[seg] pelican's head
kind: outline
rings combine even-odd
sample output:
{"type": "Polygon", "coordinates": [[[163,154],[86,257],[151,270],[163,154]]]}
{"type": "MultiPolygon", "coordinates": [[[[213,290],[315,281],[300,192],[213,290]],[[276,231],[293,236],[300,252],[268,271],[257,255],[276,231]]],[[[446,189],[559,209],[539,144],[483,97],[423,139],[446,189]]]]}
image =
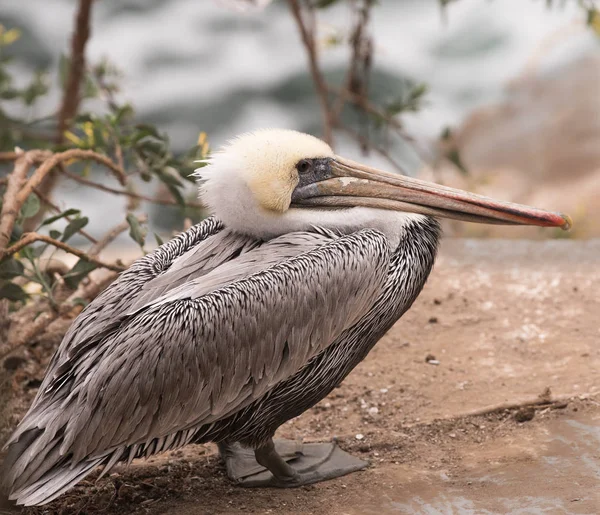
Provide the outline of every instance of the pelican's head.
{"type": "Polygon", "coordinates": [[[262,238],[268,238],[295,230],[305,230],[313,226],[321,226],[342,231],[370,227],[393,233],[407,220],[424,216],[443,217],[474,222],[530,225],[569,228],[572,221],[565,215],[501,201],[404,176],[374,169],[337,156],[327,144],[313,136],[289,130],[266,129],[240,135],[211,157],[209,165],[198,170],[202,200],[226,225],[238,231],[262,238]]]}

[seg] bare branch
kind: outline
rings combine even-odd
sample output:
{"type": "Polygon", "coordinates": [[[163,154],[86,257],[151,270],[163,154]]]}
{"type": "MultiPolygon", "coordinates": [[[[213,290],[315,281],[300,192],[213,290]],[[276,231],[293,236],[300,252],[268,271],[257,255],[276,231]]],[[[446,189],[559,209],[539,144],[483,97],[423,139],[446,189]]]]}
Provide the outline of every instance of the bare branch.
{"type": "Polygon", "coordinates": [[[57,143],[62,143],[64,140],[64,132],[69,126],[78,109],[80,101],[80,86],[84,76],[85,70],[85,47],[90,35],[90,17],[93,0],[80,0],[78,11],[76,15],[76,25],[71,42],[71,55],[69,72],[65,89],[63,93],[62,102],[58,118],[57,139],[57,143]]]}
{"type": "Polygon", "coordinates": [[[378,145],[374,142],[369,139],[365,136],[359,133],[354,130],[347,127],[341,127],[341,130],[347,133],[351,137],[357,141],[363,148],[370,148],[372,149],[386,159],[400,174],[407,175],[405,170],[391,155],[385,148],[378,145]]]}
{"type": "MultiPolygon", "coordinates": [[[[368,0],[363,0],[362,8],[357,7],[355,1],[351,2],[351,6],[356,20],[353,27],[350,39],[351,49],[350,63],[346,76],[344,89],[356,97],[354,103],[361,108],[363,102],[367,102],[368,92],[368,79],[372,61],[372,49],[373,45],[367,29],[370,17],[370,10],[372,3],[368,0]]],[[[339,96],[332,112],[333,119],[338,122],[344,105],[345,97],[339,96]]]]}
{"type": "Polygon", "coordinates": [[[3,251],[0,250],[0,262],[19,251],[25,247],[37,241],[41,241],[52,245],[66,252],[74,255],[86,261],[88,261],[100,267],[119,272],[124,270],[124,267],[114,264],[105,263],[95,258],[90,256],[85,252],[62,242],[45,235],[37,233],[27,233],[18,241],[3,251]]]}
{"type": "Polygon", "coordinates": [[[572,394],[571,396],[562,396],[551,400],[538,398],[534,399],[525,399],[518,401],[501,403],[473,410],[465,413],[461,413],[460,417],[471,417],[482,416],[509,411],[517,410],[523,408],[530,407],[537,408],[535,407],[546,408],[551,407],[560,409],[566,407],[568,401],[574,397],[572,394]]]}
{"type": "Polygon", "coordinates": [[[74,160],[91,160],[103,165],[109,169],[121,181],[126,173],[107,157],[91,150],[76,149],[72,149],[63,152],[54,154],[43,162],[34,173],[19,193],[17,199],[21,206],[34,189],[38,187],[46,175],[56,166],[67,161],[74,160]]]}
{"type": "Polygon", "coordinates": [[[26,153],[21,151],[15,162],[14,168],[8,179],[7,189],[4,195],[2,209],[0,213],[0,254],[8,245],[15,221],[22,205],[18,199],[18,195],[26,181],[28,171],[34,162],[34,155],[31,151],[26,153]]]}
{"type": "Polygon", "coordinates": [[[14,161],[18,158],[20,154],[17,152],[0,152],[0,162],[7,162],[14,161]]]}
{"type": "MultiPolygon", "coordinates": [[[[55,204],[46,196],[42,192],[35,188],[33,189],[34,193],[45,203],[53,210],[57,213],[61,213],[61,209],[55,204]]],[[[80,228],[77,232],[83,236],[91,242],[91,243],[96,244],[97,240],[84,230],[80,228]]],[[[69,222],[71,222],[72,218],[68,216],[63,217],[69,222]]]]}
{"type": "MultiPolygon", "coordinates": [[[[58,116],[56,134],[54,138],[56,144],[64,143],[64,134],[71,124],[78,111],[81,96],[80,91],[85,72],[85,47],[90,35],[90,20],[91,8],[93,0],[80,0],[76,17],[75,29],[71,41],[70,65],[66,82],[63,92],[61,104],[58,110],[58,116]]],[[[51,169],[43,176],[37,187],[42,194],[49,198],[57,182],[59,175],[55,170],[51,169]]],[[[36,215],[27,221],[24,226],[25,230],[33,230],[44,216],[46,206],[42,206],[36,215]]]]}
{"type": "Polygon", "coordinates": [[[366,98],[356,94],[346,89],[328,86],[328,91],[352,103],[361,109],[381,119],[398,131],[398,134],[408,141],[414,141],[413,137],[405,132],[403,125],[397,120],[383,111],[373,104],[366,98]]]}
{"type": "MultiPolygon", "coordinates": [[[[121,190],[103,185],[89,180],[64,169],[63,174],[68,177],[79,183],[105,192],[128,197],[153,203],[164,205],[180,205],[175,199],[164,199],[147,196],[125,190],[121,190]]],[[[201,208],[205,207],[201,203],[195,202],[186,202],[185,206],[190,207],[201,208]]]]}
{"type": "Polygon", "coordinates": [[[324,78],[318,64],[316,45],[314,31],[309,30],[304,20],[298,0],[288,0],[290,9],[298,27],[303,44],[306,48],[310,71],[321,105],[321,109],[323,118],[323,138],[328,144],[333,145],[333,122],[332,115],[329,104],[327,86],[324,78]]]}
{"type": "MultiPolygon", "coordinates": [[[[115,240],[114,239],[129,228],[129,223],[125,221],[126,222],[117,225],[110,230],[88,251],[88,255],[92,257],[98,256],[102,250],[115,240]]],[[[146,223],[148,220],[148,216],[146,214],[137,216],[138,223],[146,223]]]]}

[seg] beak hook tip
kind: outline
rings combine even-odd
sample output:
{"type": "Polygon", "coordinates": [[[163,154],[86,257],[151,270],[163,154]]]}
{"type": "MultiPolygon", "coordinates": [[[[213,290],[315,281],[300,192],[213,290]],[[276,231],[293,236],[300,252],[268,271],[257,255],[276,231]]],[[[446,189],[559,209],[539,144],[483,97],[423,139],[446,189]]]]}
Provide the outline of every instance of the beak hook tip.
{"type": "Polygon", "coordinates": [[[565,214],[561,214],[560,216],[562,217],[564,221],[563,225],[561,225],[561,229],[565,230],[566,231],[570,230],[572,228],[573,224],[572,220],[570,216],[565,214]]]}

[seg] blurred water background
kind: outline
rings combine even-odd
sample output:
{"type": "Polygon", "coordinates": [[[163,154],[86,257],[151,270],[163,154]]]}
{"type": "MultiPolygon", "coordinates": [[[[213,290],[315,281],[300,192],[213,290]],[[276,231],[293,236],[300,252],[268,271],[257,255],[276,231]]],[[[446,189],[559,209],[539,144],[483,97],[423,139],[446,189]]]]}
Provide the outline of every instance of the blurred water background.
{"type": "MultiPolygon", "coordinates": [[[[486,156],[497,151],[503,158],[554,121],[555,110],[577,101],[581,83],[597,90],[599,38],[586,28],[575,0],[561,3],[550,10],[542,0],[461,0],[451,4],[443,15],[437,0],[383,0],[373,11],[372,29],[375,40],[375,62],[371,86],[373,98],[382,101],[393,97],[403,78],[429,84],[427,103],[422,111],[402,117],[408,131],[420,139],[435,141],[446,126],[456,127],[466,154],[474,164],[474,175],[465,179],[452,170],[447,171],[446,181],[476,186],[490,182],[477,180],[479,170],[489,170],[486,156]],[[540,106],[536,103],[543,95],[539,88],[584,70],[580,83],[566,86],[540,106]]],[[[241,14],[207,0],[97,0],[94,5],[92,35],[86,51],[91,63],[107,57],[123,72],[121,96],[133,103],[140,118],[169,133],[175,149],[183,150],[194,144],[200,131],[206,131],[214,148],[235,134],[260,127],[287,127],[319,134],[321,118],[307,68],[305,52],[285,2],[277,1],[261,12],[241,14]]],[[[25,81],[36,68],[47,68],[56,74],[58,56],[68,51],[75,9],[73,0],[0,0],[0,24],[23,29],[23,37],[14,46],[16,77],[25,81]]],[[[121,199],[88,190],[84,199],[77,185],[63,181],[55,197],[67,197],[69,206],[82,208],[94,223],[104,227],[122,220],[121,199]]],[[[325,38],[349,27],[348,11],[341,5],[322,11],[320,31],[325,38]]],[[[341,77],[349,55],[346,46],[336,46],[322,50],[323,66],[329,78],[341,77]]],[[[399,144],[393,149],[397,157],[412,174],[422,173],[424,163],[416,153],[399,144]]],[[[351,141],[337,137],[337,152],[384,167],[386,162],[375,155],[365,158],[351,141]]],[[[600,135],[599,106],[587,103],[583,111],[596,136],[600,135]]],[[[36,115],[52,112],[60,102],[56,77],[53,92],[38,108],[36,115]]],[[[513,169],[528,177],[527,162],[515,158],[509,167],[500,158],[494,169],[513,169]]],[[[155,226],[168,225],[169,211],[148,206],[155,226]]],[[[515,200],[526,201],[530,184],[508,191],[515,200]]],[[[597,170],[600,161],[592,155],[590,170],[597,170]]],[[[545,184],[545,169],[532,175],[545,184]]],[[[574,128],[560,125],[556,131],[563,135],[574,128]]],[[[594,139],[596,155],[600,154],[600,140],[594,139]]]]}

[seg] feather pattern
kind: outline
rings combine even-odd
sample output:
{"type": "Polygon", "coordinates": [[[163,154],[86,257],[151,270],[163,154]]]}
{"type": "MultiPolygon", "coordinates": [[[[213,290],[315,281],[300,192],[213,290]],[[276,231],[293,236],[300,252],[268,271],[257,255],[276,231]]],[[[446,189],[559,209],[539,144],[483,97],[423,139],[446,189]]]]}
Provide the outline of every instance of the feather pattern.
{"type": "Polygon", "coordinates": [[[309,408],[330,392],[366,355],[372,347],[413,302],[425,282],[435,257],[439,228],[436,222],[425,217],[410,221],[401,230],[400,244],[393,250],[384,234],[370,228],[341,235],[321,228],[310,232],[294,232],[263,242],[226,229],[213,217],[185,232],[137,262],[82,312],[70,329],[52,361],[32,407],[8,442],[9,456],[5,479],[13,500],[26,505],[47,503],[102,463],[106,474],[114,464],[178,447],[193,441],[238,441],[254,447],[272,436],[279,425],[309,408]]]}

